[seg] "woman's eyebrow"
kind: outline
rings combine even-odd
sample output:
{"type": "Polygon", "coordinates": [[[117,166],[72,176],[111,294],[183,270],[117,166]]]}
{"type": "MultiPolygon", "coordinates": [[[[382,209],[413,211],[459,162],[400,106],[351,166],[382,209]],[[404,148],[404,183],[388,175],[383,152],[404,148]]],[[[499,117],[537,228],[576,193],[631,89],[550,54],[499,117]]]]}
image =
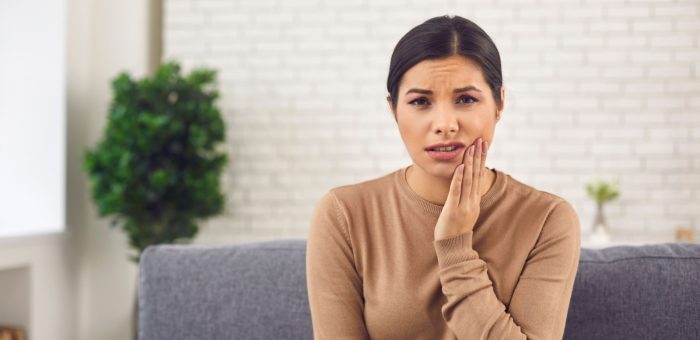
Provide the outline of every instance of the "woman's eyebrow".
{"type": "MultiPolygon", "coordinates": [[[[460,88],[453,89],[453,93],[457,93],[464,92],[471,90],[474,90],[480,92],[482,91],[476,87],[472,85],[468,85],[468,86],[460,88]]],[[[405,94],[408,94],[414,92],[414,93],[427,94],[433,94],[433,91],[424,89],[413,88],[408,90],[405,94]]]]}

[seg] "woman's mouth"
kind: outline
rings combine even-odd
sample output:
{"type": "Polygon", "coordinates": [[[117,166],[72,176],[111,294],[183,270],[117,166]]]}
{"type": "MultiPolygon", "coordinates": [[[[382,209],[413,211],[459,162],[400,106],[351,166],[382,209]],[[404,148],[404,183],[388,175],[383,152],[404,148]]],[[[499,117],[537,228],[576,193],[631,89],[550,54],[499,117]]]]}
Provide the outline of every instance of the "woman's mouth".
{"type": "Polygon", "coordinates": [[[440,161],[446,161],[451,160],[459,155],[463,154],[464,146],[455,146],[451,147],[447,147],[426,150],[429,156],[434,159],[440,161]]]}

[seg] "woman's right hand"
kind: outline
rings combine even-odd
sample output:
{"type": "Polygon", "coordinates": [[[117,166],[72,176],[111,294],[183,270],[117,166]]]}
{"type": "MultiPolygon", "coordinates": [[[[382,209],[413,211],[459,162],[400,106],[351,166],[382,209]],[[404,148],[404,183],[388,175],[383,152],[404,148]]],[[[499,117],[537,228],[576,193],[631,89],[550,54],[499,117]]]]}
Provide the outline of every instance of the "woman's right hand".
{"type": "Polygon", "coordinates": [[[437,240],[449,238],[464,233],[472,231],[480,212],[481,190],[481,184],[486,172],[485,167],[486,152],[488,148],[488,143],[484,142],[482,147],[482,140],[480,137],[476,142],[468,147],[465,151],[462,163],[455,168],[447,198],[439,217],[434,232],[434,239],[437,240]]]}

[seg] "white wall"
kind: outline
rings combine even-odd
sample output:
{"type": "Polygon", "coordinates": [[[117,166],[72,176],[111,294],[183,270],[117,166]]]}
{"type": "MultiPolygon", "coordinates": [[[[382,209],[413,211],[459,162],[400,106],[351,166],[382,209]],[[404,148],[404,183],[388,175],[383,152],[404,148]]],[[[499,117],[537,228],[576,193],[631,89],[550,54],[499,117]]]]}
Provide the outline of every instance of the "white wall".
{"type": "Polygon", "coordinates": [[[18,3],[3,2],[0,6],[0,91],[0,201],[2,212],[0,219],[0,276],[4,278],[0,284],[0,323],[23,327],[30,339],[47,339],[70,340],[75,338],[75,259],[70,232],[62,233],[65,223],[65,93],[65,38],[65,14],[64,1],[29,1],[18,3]],[[35,234],[53,232],[46,235],[35,234]]]}
{"type": "Polygon", "coordinates": [[[585,196],[584,184],[597,177],[621,182],[621,198],[605,207],[614,234],[623,233],[630,237],[652,235],[671,240],[677,226],[700,228],[700,52],[700,3],[694,0],[622,1],[373,1],[276,1],[169,0],[165,1],[164,58],[177,58],[189,67],[204,65],[220,69],[221,104],[228,124],[228,146],[232,162],[226,177],[229,210],[225,215],[206,223],[197,243],[227,243],[286,237],[305,237],[312,205],[329,187],[377,177],[411,163],[385,101],[389,62],[393,46],[408,30],[434,15],[455,14],[472,19],[492,36],[501,53],[506,91],[506,110],[497,128],[488,166],[498,168],[535,187],[561,195],[573,203],[587,232],[593,219],[594,203],[585,196]]]}
{"type": "Polygon", "coordinates": [[[68,67],[69,81],[68,154],[69,223],[75,230],[78,245],[77,252],[77,329],[75,338],[83,340],[121,340],[131,338],[132,314],[137,267],[126,259],[130,253],[125,235],[121,230],[107,227],[109,220],[99,218],[89,193],[87,178],[81,166],[85,148],[94,146],[101,137],[108,111],[108,106],[111,99],[111,80],[122,70],[128,71],[137,79],[148,73],[153,57],[153,43],[149,15],[150,1],[136,0],[119,1],[115,0],[69,0],[69,40],[68,67]]]}
{"type": "Polygon", "coordinates": [[[13,236],[63,231],[65,223],[65,75],[65,0],[29,0],[17,2],[13,1],[0,2],[0,95],[0,189],[0,205],[4,208],[0,217],[0,237],[13,236]],[[37,209],[43,213],[36,214],[37,209]]]}
{"type": "Polygon", "coordinates": [[[4,238],[0,239],[0,270],[29,266],[30,321],[29,338],[36,340],[111,340],[131,339],[132,311],[137,267],[126,259],[130,252],[124,234],[119,230],[109,228],[107,219],[98,218],[88,191],[87,177],[81,167],[85,149],[94,146],[101,136],[111,95],[110,81],[119,71],[127,70],[135,77],[143,77],[159,58],[158,18],[151,18],[156,1],[129,0],[125,1],[107,0],[68,0],[66,23],[66,85],[67,89],[66,150],[66,229],[64,233],[39,236],[4,238]]]}

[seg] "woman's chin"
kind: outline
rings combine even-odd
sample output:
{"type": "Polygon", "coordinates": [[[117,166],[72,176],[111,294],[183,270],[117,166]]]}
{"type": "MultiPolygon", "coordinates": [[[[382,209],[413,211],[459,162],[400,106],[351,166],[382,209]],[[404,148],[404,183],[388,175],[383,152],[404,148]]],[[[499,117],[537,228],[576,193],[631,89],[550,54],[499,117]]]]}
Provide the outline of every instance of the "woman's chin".
{"type": "Polygon", "coordinates": [[[431,175],[435,177],[443,178],[444,179],[451,180],[457,167],[458,167],[459,163],[454,163],[454,164],[446,162],[440,162],[440,164],[433,164],[429,167],[431,175]]]}

